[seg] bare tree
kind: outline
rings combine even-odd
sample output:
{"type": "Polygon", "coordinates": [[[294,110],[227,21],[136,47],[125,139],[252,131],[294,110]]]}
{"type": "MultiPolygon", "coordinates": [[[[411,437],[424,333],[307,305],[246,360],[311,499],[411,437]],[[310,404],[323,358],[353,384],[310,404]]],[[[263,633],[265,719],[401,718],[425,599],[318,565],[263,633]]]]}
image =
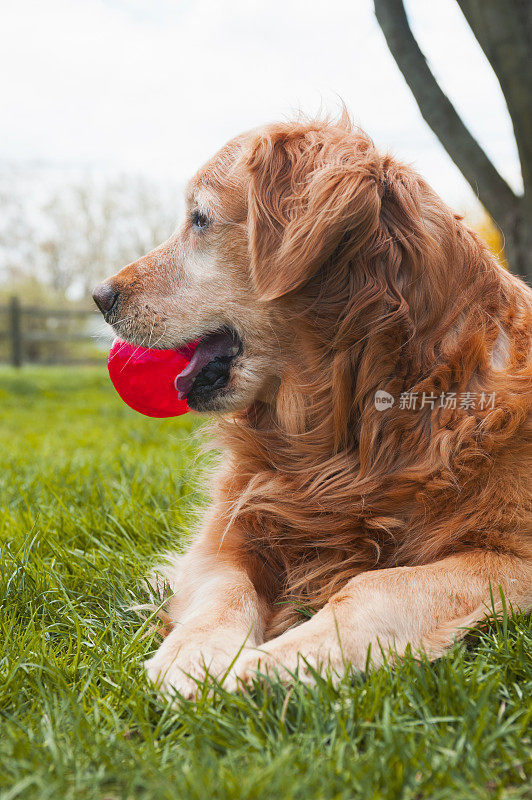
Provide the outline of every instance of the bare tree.
{"type": "Polygon", "coordinates": [[[55,190],[44,190],[45,199],[30,204],[28,188],[40,183],[38,174],[23,180],[14,175],[0,182],[0,292],[5,285],[15,291],[17,286],[26,293],[30,285],[47,287],[51,298],[83,300],[89,298],[91,288],[100,280],[149,251],[172,233],[177,221],[179,206],[177,187],[156,185],[132,176],[97,181],[86,179],[62,184],[55,190]]]}
{"type": "Polygon", "coordinates": [[[402,0],[374,0],[375,13],[393,56],[414,96],[422,115],[475,192],[484,206],[503,232],[507,259],[513,271],[532,284],[532,0],[456,0],[499,81],[512,122],[523,175],[524,194],[516,195],[499,173],[465,125],[451,102],[439,86],[411,31],[402,0]]]}

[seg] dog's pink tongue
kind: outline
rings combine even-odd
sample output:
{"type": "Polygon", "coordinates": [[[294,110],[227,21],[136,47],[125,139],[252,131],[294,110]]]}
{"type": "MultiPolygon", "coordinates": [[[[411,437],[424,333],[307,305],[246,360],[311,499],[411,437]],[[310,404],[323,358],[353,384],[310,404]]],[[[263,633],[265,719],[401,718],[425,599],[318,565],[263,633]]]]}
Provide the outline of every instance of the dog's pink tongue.
{"type": "Polygon", "coordinates": [[[226,352],[228,337],[227,333],[219,333],[200,340],[187,366],[184,367],[175,379],[175,387],[178,392],[178,396],[179,400],[185,400],[191,389],[195,379],[207,364],[221,354],[226,352]]]}

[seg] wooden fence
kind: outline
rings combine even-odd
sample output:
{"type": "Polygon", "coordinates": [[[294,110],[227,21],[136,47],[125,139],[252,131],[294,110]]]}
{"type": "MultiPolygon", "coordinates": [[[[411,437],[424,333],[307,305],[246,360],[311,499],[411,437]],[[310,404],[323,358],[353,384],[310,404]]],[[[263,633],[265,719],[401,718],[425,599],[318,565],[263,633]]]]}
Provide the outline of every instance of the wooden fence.
{"type": "Polygon", "coordinates": [[[24,305],[18,297],[11,297],[7,305],[0,305],[0,360],[7,361],[15,367],[21,367],[23,363],[60,364],[86,364],[103,362],[112,336],[110,332],[105,331],[101,314],[95,310],[64,307],[60,309],[39,307],[34,305],[24,305]]]}

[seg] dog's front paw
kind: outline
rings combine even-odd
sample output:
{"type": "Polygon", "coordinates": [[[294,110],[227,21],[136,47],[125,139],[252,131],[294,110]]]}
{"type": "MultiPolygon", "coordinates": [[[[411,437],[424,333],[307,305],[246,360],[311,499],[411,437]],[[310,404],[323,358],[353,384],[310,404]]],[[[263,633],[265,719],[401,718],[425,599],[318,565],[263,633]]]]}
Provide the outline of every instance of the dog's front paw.
{"type": "Polygon", "coordinates": [[[269,651],[264,648],[245,649],[236,660],[227,683],[227,688],[234,691],[243,684],[249,686],[262,675],[281,682],[286,685],[298,680],[310,684],[314,679],[314,672],[319,672],[322,665],[314,657],[307,658],[296,651],[288,651],[281,652],[269,651]]]}
{"type": "Polygon", "coordinates": [[[221,681],[230,668],[242,644],[236,641],[232,642],[227,638],[224,643],[219,638],[203,641],[179,639],[171,634],[163,642],[153,657],[145,662],[145,669],[150,680],[155,683],[162,695],[169,696],[176,692],[188,699],[195,699],[207,675],[221,681]]]}
{"type": "Polygon", "coordinates": [[[274,679],[278,677],[283,683],[289,683],[294,680],[292,673],[297,669],[297,660],[294,654],[284,660],[290,664],[282,664],[275,656],[266,650],[266,644],[259,648],[244,648],[234,663],[226,685],[230,691],[236,691],[243,685],[251,686],[254,680],[264,675],[274,679]]]}
{"type": "Polygon", "coordinates": [[[225,687],[233,691],[244,684],[250,686],[261,674],[280,681],[286,685],[292,683],[296,680],[308,684],[315,682],[316,675],[328,672],[336,683],[345,673],[346,666],[338,642],[333,639],[328,643],[324,642],[317,646],[303,637],[299,640],[292,635],[286,634],[257,648],[244,648],[234,664],[225,687]]]}

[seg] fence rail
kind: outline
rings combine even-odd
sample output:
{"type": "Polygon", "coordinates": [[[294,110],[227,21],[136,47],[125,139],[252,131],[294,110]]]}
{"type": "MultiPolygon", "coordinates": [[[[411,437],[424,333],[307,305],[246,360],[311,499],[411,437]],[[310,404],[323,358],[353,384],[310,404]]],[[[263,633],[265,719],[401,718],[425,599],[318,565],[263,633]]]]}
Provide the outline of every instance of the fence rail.
{"type": "Polygon", "coordinates": [[[8,344],[4,349],[4,358],[15,367],[20,367],[26,362],[47,364],[58,363],[68,364],[81,363],[101,363],[105,353],[103,342],[99,348],[97,338],[108,340],[112,338],[110,334],[101,334],[102,316],[95,310],[72,308],[46,308],[33,305],[24,305],[18,296],[10,297],[8,304],[0,305],[0,320],[5,320],[0,325],[0,344],[8,344]],[[92,345],[95,355],[79,357],[72,355],[70,345],[84,343],[92,345]],[[39,357],[34,356],[38,347],[39,357]],[[93,322],[93,331],[88,330],[93,322]]]}

